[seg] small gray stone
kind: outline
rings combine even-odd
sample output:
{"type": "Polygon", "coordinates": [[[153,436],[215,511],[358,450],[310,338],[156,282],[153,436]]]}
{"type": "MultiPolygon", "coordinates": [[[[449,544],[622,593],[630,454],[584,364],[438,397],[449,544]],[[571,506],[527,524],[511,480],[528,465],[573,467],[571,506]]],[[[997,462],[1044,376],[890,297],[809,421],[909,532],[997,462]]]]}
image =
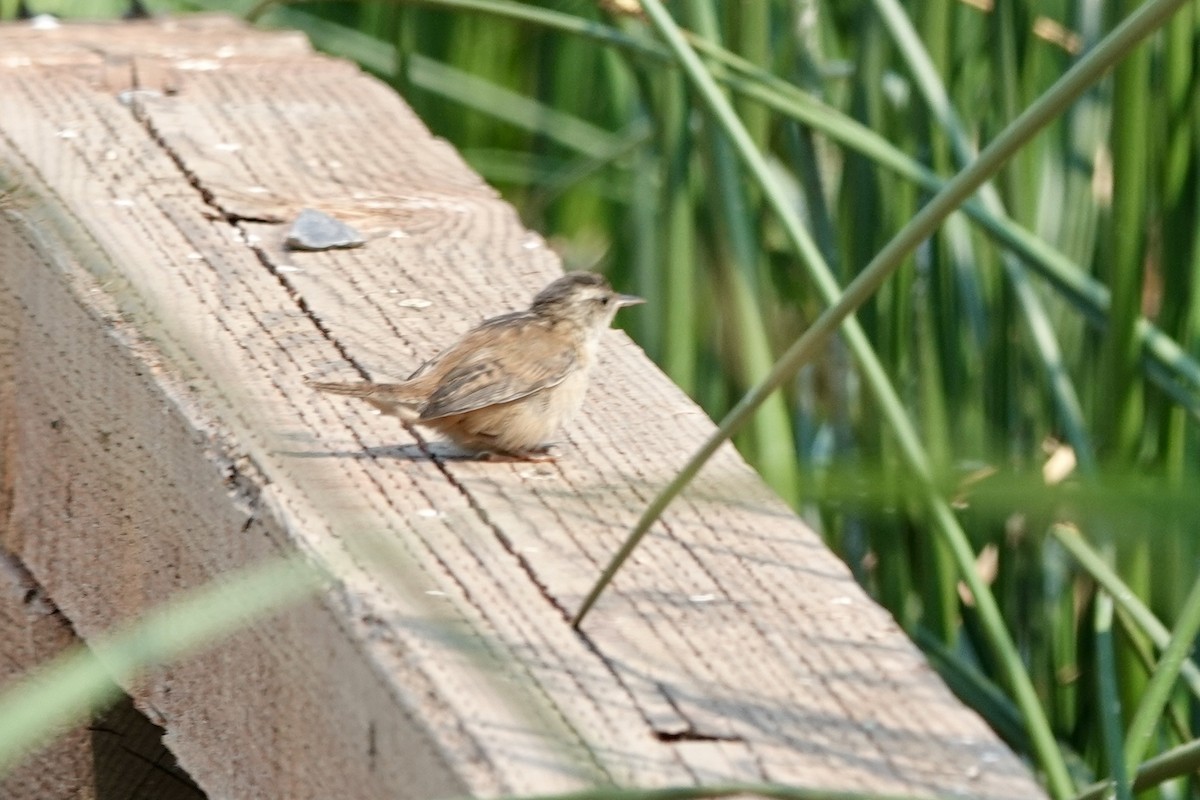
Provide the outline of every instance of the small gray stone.
{"type": "Polygon", "coordinates": [[[295,219],[285,241],[287,249],[296,250],[315,251],[342,248],[352,248],[362,246],[366,241],[362,234],[352,227],[322,212],[312,209],[303,209],[295,219]]]}

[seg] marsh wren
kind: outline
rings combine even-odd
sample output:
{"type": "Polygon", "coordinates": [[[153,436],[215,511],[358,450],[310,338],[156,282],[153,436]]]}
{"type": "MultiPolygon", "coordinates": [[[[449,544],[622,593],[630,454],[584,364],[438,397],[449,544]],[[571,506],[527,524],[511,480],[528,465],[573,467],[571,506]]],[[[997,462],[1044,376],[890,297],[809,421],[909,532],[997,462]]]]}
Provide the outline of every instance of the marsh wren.
{"type": "Polygon", "coordinates": [[[309,383],[318,390],[361,398],[385,413],[399,417],[404,423],[428,426],[470,452],[523,460],[550,460],[548,439],[580,408],[599,341],[620,308],[644,302],[640,297],[615,293],[601,275],[573,271],[553,281],[536,295],[528,309],[489,318],[419,368],[402,383],[309,383]]]}

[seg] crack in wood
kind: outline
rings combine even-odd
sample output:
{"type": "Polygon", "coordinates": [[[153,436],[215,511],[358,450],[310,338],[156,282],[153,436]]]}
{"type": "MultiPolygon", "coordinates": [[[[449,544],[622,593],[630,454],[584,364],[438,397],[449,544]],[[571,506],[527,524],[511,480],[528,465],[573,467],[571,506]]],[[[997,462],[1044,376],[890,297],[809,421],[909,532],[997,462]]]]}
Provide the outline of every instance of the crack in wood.
{"type": "Polygon", "coordinates": [[[744,737],[733,734],[726,734],[704,731],[685,713],[669,690],[661,683],[655,683],[655,689],[682,723],[677,729],[665,729],[648,720],[654,737],[661,742],[667,743],[690,742],[745,742],[744,737]]]}
{"type": "Polygon", "coordinates": [[[222,216],[224,220],[236,226],[245,223],[268,224],[276,225],[285,222],[280,217],[272,216],[258,216],[240,213],[232,211],[222,211],[222,216]]]}
{"type": "MultiPolygon", "coordinates": [[[[224,220],[237,228],[238,216],[221,205],[218,201],[215,192],[204,185],[199,175],[187,166],[183,158],[167,141],[154,125],[149,114],[145,112],[138,100],[134,97],[128,105],[131,116],[144,128],[151,139],[177,168],[184,179],[196,190],[204,204],[211,208],[224,220]]],[[[245,236],[245,231],[238,229],[245,236]]]]}
{"type": "Polygon", "coordinates": [[[77,638],[71,621],[63,614],[46,589],[36,578],[18,555],[4,548],[0,548],[0,570],[8,572],[12,580],[21,591],[21,605],[32,607],[36,613],[58,618],[73,638],[77,638]]]}
{"type": "Polygon", "coordinates": [[[665,743],[692,742],[744,742],[743,737],[731,735],[707,734],[690,728],[682,731],[653,731],[654,738],[659,741],[665,743]]]}

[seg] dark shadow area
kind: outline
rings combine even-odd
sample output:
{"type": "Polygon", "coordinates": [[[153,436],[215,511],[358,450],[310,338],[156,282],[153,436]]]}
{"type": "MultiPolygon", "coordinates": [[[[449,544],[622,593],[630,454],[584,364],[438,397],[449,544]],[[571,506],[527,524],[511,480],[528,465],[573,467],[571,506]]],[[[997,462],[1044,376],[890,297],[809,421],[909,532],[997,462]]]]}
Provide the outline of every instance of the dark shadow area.
{"type": "Polygon", "coordinates": [[[337,450],[277,451],[279,455],[297,458],[335,458],[420,461],[443,460],[466,461],[473,460],[475,456],[452,445],[437,442],[426,445],[394,445],[362,448],[351,450],[337,450]]]}
{"type": "MultiPolygon", "coordinates": [[[[552,463],[552,459],[514,457],[501,454],[476,453],[464,450],[448,442],[436,441],[422,445],[395,445],[363,448],[352,450],[292,451],[275,451],[280,455],[298,458],[342,458],[359,459],[455,462],[481,461],[485,462],[526,464],[552,463]]],[[[556,455],[559,451],[552,449],[551,456],[556,455]]]]}
{"type": "Polygon", "coordinates": [[[96,796],[97,800],[206,800],[207,796],[177,763],[175,758],[162,742],[164,729],[156,725],[136,709],[130,697],[124,696],[118,702],[95,718],[91,726],[96,796]]]}

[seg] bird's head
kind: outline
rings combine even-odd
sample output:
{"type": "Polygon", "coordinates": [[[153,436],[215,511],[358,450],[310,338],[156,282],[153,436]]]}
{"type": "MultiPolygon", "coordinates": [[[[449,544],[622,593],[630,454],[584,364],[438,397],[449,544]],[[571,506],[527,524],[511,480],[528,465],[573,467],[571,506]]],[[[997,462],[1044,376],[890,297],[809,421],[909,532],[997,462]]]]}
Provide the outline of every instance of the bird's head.
{"type": "Polygon", "coordinates": [[[573,323],[586,330],[598,330],[608,327],[619,309],[645,302],[642,298],[615,292],[602,275],[586,272],[570,272],[553,281],[538,293],[533,300],[530,309],[533,313],[558,321],[573,323]]]}

